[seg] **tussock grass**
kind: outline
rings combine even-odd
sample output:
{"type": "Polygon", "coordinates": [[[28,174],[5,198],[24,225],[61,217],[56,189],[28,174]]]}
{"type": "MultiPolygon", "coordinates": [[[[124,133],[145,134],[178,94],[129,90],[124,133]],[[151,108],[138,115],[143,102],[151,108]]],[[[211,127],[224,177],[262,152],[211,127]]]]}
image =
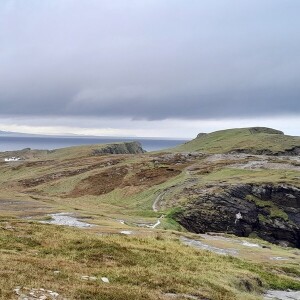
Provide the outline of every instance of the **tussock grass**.
{"type": "Polygon", "coordinates": [[[14,299],[12,290],[17,286],[25,286],[31,288],[44,288],[54,290],[69,299],[112,299],[119,300],[150,299],[168,299],[164,293],[188,294],[211,299],[259,299],[264,288],[300,288],[300,283],[285,275],[280,275],[274,272],[270,266],[251,263],[236,258],[219,256],[205,251],[199,251],[180,244],[177,237],[163,232],[153,237],[131,237],[116,235],[97,236],[91,232],[82,230],[23,221],[23,222],[8,218],[0,220],[1,225],[9,223],[12,228],[8,230],[1,226],[0,233],[0,299],[14,299]],[[106,284],[100,281],[85,281],[80,278],[85,275],[109,278],[110,283],[106,284]],[[57,270],[61,271],[57,276],[53,273],[57,270]]]}

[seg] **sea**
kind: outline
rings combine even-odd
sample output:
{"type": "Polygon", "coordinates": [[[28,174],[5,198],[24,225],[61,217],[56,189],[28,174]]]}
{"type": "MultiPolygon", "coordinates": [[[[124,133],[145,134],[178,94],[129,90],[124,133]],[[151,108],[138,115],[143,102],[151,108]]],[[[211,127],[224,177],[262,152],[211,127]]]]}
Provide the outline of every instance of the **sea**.
{"type": "Polygon", "coordinates": [[[187,140],[176,139],[150,138],[137,138],[107,137],[103,137],[59,136],[0,136],[0,152],[17,150],[21,150],[27,148],[42,150],[50,150],[73,146],[96,144],[100,144],[133,141],[137,141],[141,143],[143,149],[147,151],[154,151],[161,150],[177,146],[186,142],[187,140]]]}

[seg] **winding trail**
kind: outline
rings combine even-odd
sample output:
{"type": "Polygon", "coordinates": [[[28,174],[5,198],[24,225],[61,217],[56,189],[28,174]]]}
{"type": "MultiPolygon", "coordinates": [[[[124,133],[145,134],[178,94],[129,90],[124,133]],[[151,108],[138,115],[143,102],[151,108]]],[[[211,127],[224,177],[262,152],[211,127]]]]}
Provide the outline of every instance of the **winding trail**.
{"type": "Polygon", "coordinates": [[[165,195],[166,191],[165,191],[161,193],[155,198],[154,204],[153,202],[152,208],[154,212],[158,212],[158,203],[163,199],[161,198],[165,195]]]}
{"type": "MultiPolygon", "coordinates": [[[[160,202],[166,194],[168,192],[172,189],[172,187],[174,188],[174,186],[171,186],[169,188],[168,186],[165,190],[158,194],[154,201],[152,205],[152,210],[155,212],[159,212],[159,207],[158,207],[160,202]]],[[[188,178],[184,180],[184,182],[178,185],[176,185],[176,188],[181,187],[185,187],[192,183],[197,179],[194,178],[188,178]]],[[[148,226],[146,226],[153,229],[155,228],[161,224],[160,219],[161,219],[165,216],[163,215],[160,216],[160,217],[154,225],[148,226]]],[[[190,170],[187,168],[185,171],[187,176],[191,176],[190,170]]]]}
{"type": "Polygon", "coordinates": [[[191,172],[192,171],[188,169],[192,166],[190,166],[184,170],[185,174],[189,177],[187,178],[185,178],[183,182],[172,186],[170,186],[166,188],[160,193],[158,195],[155,199],[153,203],[152,208],[154,212],[158,212],[159,210],[159,203],[168,192],[175,188],[182,188],[187,187],[192,184],[196,182],[198,180],[195,178],[189,176],[192,176],[191,172]]]}

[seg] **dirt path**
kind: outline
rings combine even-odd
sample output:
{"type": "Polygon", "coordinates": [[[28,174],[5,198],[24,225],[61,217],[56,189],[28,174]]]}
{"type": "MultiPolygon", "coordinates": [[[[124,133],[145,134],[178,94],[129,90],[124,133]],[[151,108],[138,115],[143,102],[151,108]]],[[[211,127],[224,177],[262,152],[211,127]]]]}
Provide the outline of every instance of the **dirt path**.
{"type": "Polygon", "coordinates": [[[190,168],[186,168],[184,171],[188,177],[182,183],[175,185],[177,186],[172,186],[168,187],[158,195],[155,199],[153,203],[152,208],[154,212],[158,212],[159,210],[159,204],[167,193],[172,191],[172,189],[176,188],[176,189],[180,188],[184,188],[188,187],[197,181],[199,179],[191,177],[192,175],[190,170],[188,169],[190,168]]]}
{"type": "Polygon", "coordinates": [[[154,212],[158,212],[158,204],[162,199],[166,192],[165,190],[164,192],[160,193],[155,199],[154,204],[153,202],[152,208],[154,212]]]}

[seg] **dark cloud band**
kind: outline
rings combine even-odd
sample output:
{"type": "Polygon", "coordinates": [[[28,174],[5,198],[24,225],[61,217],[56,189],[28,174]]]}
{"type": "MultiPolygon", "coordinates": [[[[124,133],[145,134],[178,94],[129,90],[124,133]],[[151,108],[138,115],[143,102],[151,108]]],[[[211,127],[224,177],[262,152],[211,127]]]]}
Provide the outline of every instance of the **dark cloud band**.
{"type": "Polygon", "coordinates": [[[152,1],[84,1],[32,0],[24,2],[4,0],[0,4],[0,95],[1,115],[70,116],[106,116],[153,120],[171,118],[189,119],[230,118],[265,116],[300,115],[300,62],[299,57],[300,45],[298,12],[300,8],[299,0],[282,1],[278,0],[249,0],[237,2],[232,0],[183,1],[178,0],[152,1]]]}

